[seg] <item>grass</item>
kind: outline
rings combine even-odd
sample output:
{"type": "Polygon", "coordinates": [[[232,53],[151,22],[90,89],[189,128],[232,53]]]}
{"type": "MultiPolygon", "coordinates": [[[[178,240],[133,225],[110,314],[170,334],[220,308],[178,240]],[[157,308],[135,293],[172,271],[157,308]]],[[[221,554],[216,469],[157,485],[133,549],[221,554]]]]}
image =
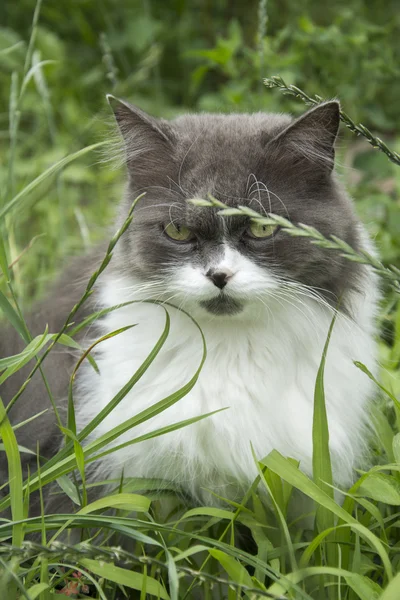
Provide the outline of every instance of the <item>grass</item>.
{"type": "MultiPolygon", "coordinates": [[[[389,226],[382,221],[377,237],[387,251],[382,262],[366,254],[359,255],[336,239],[326,239],[309,227],[280,222],[291,235],[306,235],[312,242],[373,266],[389,284],[379,320],[385,336],[380,343],[382,369],[373,416],[377,434],[373,449],[374,466],[361,473],[351,488],[344,491],[344,502],[338,505],[333,494],[323,384],[324,352],[315,386],[313,439],[314,453],[314,481],[298,470],[296,462],[275,451],[257,463],[258,477],[239,504],[227,503],[226,509],[203,506],[187,510],[169,482],[134,479],[91,483],[84,478],[87,465],[110,451],[108,444],[130,429],[133,444],[186,426],[199,418],[180,422],[137,438],[134,427],[176,403],[195,385],[207,353],[204,338],[202,360],[183,388],[91,443],[83,446],[84,440],[139,380],[161,351],[169,335],[169,305],[162,306],[166,320],[159,339],[139,369],[99,415],[82,432],[76,432],[71,385],[66,424],[58,417],[65,436],[65,446],[51,459],[41,463],[38,472],[24,480],[20,457],[27,450],[17,445],[16,426],[9,422],[6,409],[0,398],[0,451],[6,453],[9,471],[9,493],[0,501],[0,511],[10,508],[11,516],[0,521],[0,597],[14,600],[22,598],[43,600],[72,597],[108,600],[130,594],[137,598],[191,599],[197,591],[200,598],[265,598],[351,600],[398,600],[400,585],[399,551],[400,495],[400,379],[397,371],[400,359],[400,308],[395,308],[400,280],[396,253],[393,266],[387,260],[397,241],[386,242],[389,226]],[[68,496],[76,506],[75,512],[28,518],[29,496],[38,490],[44,500],[50,492],[68,496]],[[304,528],[301,520],[291,521],[288,506],[292,494],[302,494],[313,501],[317,516],[314,533],[304,528]],[[250,528],[256,549],[248,553],[237,544],[243,526],[250,528]],[[113,489],[94,502],[87,501],[91,488],[109,483],[113,489]],[[272,502],[264,506],[256,489],[264,486],[272,502]],[[160,507],[160,496],[172,505],[168,516],[160,507]],[[80,483],[67,476],[75,471],[80,473],[80,483]],[[42,542],[32,541],[28,535],[37,532],[42,542]],[[75,541],[64,534],[75,531],[75,541]]],[[[33,371],[40,370],[49,353],[60,343],[76,347],[74,337],[82,327],[103,315],[102,311],[69,328],[79,307],[86,301],[100,272],[107,267],[116,244],[134,216],[134,205],[124,225],[112,236],[99,270],[90,278],[85,293],[59,332],[46,332],[32,340],[24,315],[24,303],[29,294],[28,280],[35,250],[42,242],[31,239],[22,254],[17,230],[20,217],[26,220],[50,194],[56,201],[59,218],[68,210],[60,201],[74,183],[65,176],[67,166],[80,165],[100,146],[94,142],[55,161],[23,186],[17,173],[24,156],[20,138],[25,96],[36,76],[48,66],[34,58],[40,6],[38,1],[31,36],[22,70],[12,76],[9,110],[9,147],[6,177],[0,209],[0,307],[5,319],[16,329],[27,345],[20,355],[0,359],[0,382],[35,358],[33,371]]],[[[234,214],[213,198],[200,201],[226,214],[234,214]]],[[[384,144],[375,144],[396,163],[398,155],[384,144]]],[[[109,181],[111,192],[117,194],[120,184],[114,177],[109,181]]],[[[84,240],[84,216],[77,224],[84,240]]],[[[46,87],[41,84],[39,96],[46,99],[46,87]]],[[[49,124],[52,116],[51,107],[45,103],[49,124]]],[[[362,364],[357,364],[367,377],[373,377],[362,364]]],[[[88,350],[81,349],[82,360],[88,358],[88,350]]],[[[250,218],[266,220],[253,211],[250,218]]],[[[17,403],[24,386],[11,401],[17,403]]],[[[269,215],[272,223],[281,217],[269,215]]],[[[237,207],[237,215],[248,209],[237,207]]],[[[55,405],[49,388],[49,402],[55,405]]]]}

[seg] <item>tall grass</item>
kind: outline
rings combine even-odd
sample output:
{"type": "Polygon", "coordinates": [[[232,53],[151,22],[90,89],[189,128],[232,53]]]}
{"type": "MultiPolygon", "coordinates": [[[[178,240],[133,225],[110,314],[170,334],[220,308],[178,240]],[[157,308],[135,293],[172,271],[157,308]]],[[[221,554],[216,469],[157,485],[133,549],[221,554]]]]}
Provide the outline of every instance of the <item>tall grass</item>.
{"type": "MultiPolygon", "coordinates": [[[[15,251],[15,211],[29,211],[32,192],[39,202],[46,186],[57,189],[59,172],[74,161],[79,161],[99,145],[91,145],[60,159],[18,192],[15,173],[21,116],[21,101],[31,79],[45,65],[34,61],[34,45],[40,8],[38,1],[23,71],[12,75],[10,102],[10,145],[7,180],[0,208],[0,267],[4,291],[0,291],[0,307],[4,317],[27,344],[20,354],[0,359],[1,383],[29,362],[36,361],[27,380],[10,403],[19,402],[23,391],[29,396],[29,380],[59,343],[79,349],[82,355],[71,378],[66,422],[62,421],[48,386],[49,401],[65,436],[65,446],[47,462],[38,460],[39,470],[24,480],[20,457],[28,450],[17,445],[16,427],[8,420],[8,410],[0,399],[0,450],[7,456],[9,481],[0,483],[10,489],[0,502],[0,511],[10,508],[11,517],[0,520],[0,598],[49,600],[53,598],[88,597],[106,600],[132,592],[137,599],[150,597],[175,600],[187,598],[245,598],[365,600],[397,600],[400,596],[399,552],[400,458],[400,403],[386,383],[376,382],[379,396],[374,417],[377,431],[376,464],[366,472],[362,472],[350,490],[343,490],[345,501],[338,505],[333,494],[323,380],[328,338],[315,386],[313,439],[314,455],[314,481],[301,472],[294,461],[275,452],[257,461],[258,476],[239,504],[227,502],[226,509],[204,506],[184,509],[172,483],[129,478],[118,481],[86,482],[85,473],[87,465],[119,447],[109,448],[125,431],[131,431],[131,445],[178,429],[210,415],[182,421],[137,438],[134,428],[182,399],[196,383],[206,356],[206,343],[199,328],[199,339],[204,351],[196,372],[189,375],[186,386],[87,445],[82,442],[139,381],[165,344],[169,334],[169,305],[158,306],[164,315],[164,326],[154,348],[128,382],[83,431],[76,431],[72,380],[82,361],[90,358],[90,349],[82,350],[74,339],[81,329],[104,314],[102,310],[69,328],[79,308],[87,301],[99,275],[111,262],[113,250],[135,216],[134,206],[123,224],[110,241],[99,269],[91,276],[83,296],[58,332],[46,331],[32,339],[18,296],[18,264],[25,259],[15,251]],[[65,514],[44,514],[28,519],[29,496],[38,490],[44,500],[54,484],[61,499],[65,494],[76,506],[75,511],[65,514]],[[301,518],[291,523],[287,503],[294,491],[313,500],[317,514],[315,532],[304,529],[301,518]],[[244,551],[236,541],[243,525],[251,531],[256,551],[244,551]],[[92,503],[87,500],[91,487],[114,488],[92,503]],[[159,497],[175,502],[168,517],[159,508],[159,497]],[[271,502],[264,506],[257,489],[265,487],[271,502]],[[71,530],[79,533],[81,541],[73,544],[65,534],[71,530]],[[30,541],[31,533],[40,533],[41,543],[30,541]],[[80,478],[70,479],[69,474],[78,471],[80,478]]],[[[359,254],[335,238],[326,239],[307,225],[297,227],[275,215],[264,217],[242,206],[233,210],[212,198],[196,203],[214,207],[224,215],[245,214],[253,219],[278,223],[291,235],[302,235],[333,252],[342,252],[348,259],[370,264],[399,292],[400,274],[396,267],[385,266],[367,253],[359,254]]],[[[394,348],[400,348],[400,310],[394,334],[394,348]]],[[[392,159],[398,157],[384,145],[376,144],[392,159]]],[[[358,364],[367,377],[373,378],[364,365],[358,364]]],[[[108,334],[117,336],[123,329],[108,334]]]]}

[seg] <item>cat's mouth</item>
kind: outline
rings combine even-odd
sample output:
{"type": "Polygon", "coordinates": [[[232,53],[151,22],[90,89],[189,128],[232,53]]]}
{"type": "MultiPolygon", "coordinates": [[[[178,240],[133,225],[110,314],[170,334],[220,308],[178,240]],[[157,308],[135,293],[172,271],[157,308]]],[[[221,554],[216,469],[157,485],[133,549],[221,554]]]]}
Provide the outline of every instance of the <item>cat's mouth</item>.
{"type": "Polygon", "coordinates": [[[234,315],[240,313],[243,309],[243,304],[233,298],[221,293],[220,295],[209,300],[201,300],[200,303],[201,306],[210,313],[216,315],[234,315]]]}

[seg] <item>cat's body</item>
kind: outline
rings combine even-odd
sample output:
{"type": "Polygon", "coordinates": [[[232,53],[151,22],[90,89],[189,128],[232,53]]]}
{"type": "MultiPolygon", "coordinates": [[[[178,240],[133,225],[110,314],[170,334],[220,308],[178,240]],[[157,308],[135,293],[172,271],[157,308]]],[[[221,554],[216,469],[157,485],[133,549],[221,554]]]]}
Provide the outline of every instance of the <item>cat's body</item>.
{"type": "MultiPolygon", "coordinates": [[[[115,113],[125,139],[130,182],[120,215],[121,223],[132,200],[143,191],[147,193],[135,209],[132,226],[121,240],[111,265],[98,282],[95,309],[148,298],[174,303],[179,309],[167,307],[172,322],[168,339],[149,369],[90,437],[91,441],[186,385],[199,367],[203,350],[199,329],[179,307],[189,311],[201,327],[207,344],[207,359],[194,387],[175,404],[115,440],[115,446],[183,420],[226,408],[206,419],[170,433],[126,447],[97,461],[90,476],[101,478],[128,476],[171,480],[198,502],[217,502],[206,489],[238,500],[257,475],[252,451],[260,459],[274,449],[297,459],[305,472],[312,472],[312,417],[315,380],[332,317],[340,298],[340,306],[328,353],[325,377],[325,389],[334,476],[340,486],[351,482],[353,467],[362,459],[368,400],[372,397],[372,383],[353,363],[354,359],[375,370],[374,315],[377,299],[377,284],[373,273],[366,267],[346,261],[337,253],[312,246],[307,238],[292,238],[278,229],[255,229],[244,217],[219,217],[212,208],[194,208],[185,201],[191,197],[205,197],[209,192],[230,206],[245,204],[264,213],[271,212],[314,226],[326,235],[333,233],[356,248],[370,249],[370,243],[353,213],[350,200],[332,175],[333,145],[338,125],[338,104],[329,102],[293,123],[289,117],[275,115],[187,116],[170,123],[154,120],[122,103],[115,113]]],[[[160,337],[165,324],[165,308],[153,303],[135,303],[109,313],[85,335],[85,345],[110,332],[135,324],[131,329],[99,344],[93,354],[101,371],[99,376],[87,362],[80,370],[75,391],[78,430],[82,429],[117,393],[134,374],[160,337]]],[[[58,401],[65,404],[65,396],[58,390],[58,401]]]]}
{"type": "MultiPolygon", "coordinates": [[[[245,318],[241,316],[203,320],[197,315],[207,343],[207,360],[194,388],[173,406],[118,439],[121,443],[174,423],[220,409],[227,409],[200,422],[162,436],[130,446],[111,455],[98,465],[98,475],[117,477],[123,469],[125,477],[155,477],[172,481],[200,502],[215,503],[217,499],[205,490],[210,489],[221,496],[240,499],[257,475],[251,444],[257,457],[262,458],[275,448],[283,454],[298,459],[303,470],[312,474],[312,422],[315,379],[333,313],[315,301],[304,298],[299,301],[284,298],[270,302],[269,309],[258,307],[245,318]]],[[[374,347],[371,341],[371,312],[374,308],[369,298],[357,297],[353,303],[360,320],[356,323],[343,316],[338,317],[329,349],[325,380],[332,457],[335,479],[340,485],[349,485],[353,468],[365,450],[358,426],[364,421],[366,408],[363,400],[371,394],[370,380],[351,362],[356,359],[368,365],[374,364],[374,347]]],[[[96,358],[103,377],[98,377],[88,364],[80,378],[85,380],[77,419],[80,429],[106,405],[141,365],[163,331],[166,316],[162,307],[150,303],[123,308],[104,319],[100,332],[104,334],[138,322],[136,327],[104,343],[96,358]]],[[[99,428],[96,436],[104,433],[183,387],[196,372],[202,357],[201,334],[187,316],[169,308],[171,319],[170,334],[164,348],[146,373],[99,428]]],[[[121,301],[118,283],[110,276],[102,293],[103,307],[112,306],[121,301]]],[[[125,293],[125,301],[133,297],[125,293]]],[[[126,281],[126,287],[136,282],[126,281]]]]}

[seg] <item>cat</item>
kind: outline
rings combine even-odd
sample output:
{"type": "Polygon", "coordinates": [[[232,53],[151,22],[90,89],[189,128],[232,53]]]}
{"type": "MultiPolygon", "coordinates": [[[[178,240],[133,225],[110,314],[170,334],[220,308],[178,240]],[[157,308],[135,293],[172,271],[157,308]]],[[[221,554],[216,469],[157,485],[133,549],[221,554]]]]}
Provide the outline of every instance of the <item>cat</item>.
{"type": "MultiPolygon", "coordinates": [[[[301,469],[312,477],[312,428],[314,385],[333,314],[337,315],[328,351],[325,373],[325,392],[330,435],[329,440],[335,484],[349,486],[366,450],[365,433],[368,422],[368,404],[373,396],[373,382],[352,363],[357,360],[376,371],[375,316],[379,294],[377,278],[369,267],[344,259],[340,253],[313,245],[307,237],[291,237],[279,227],[257,225],[244,216],[219,216],[214,208],[194,206],[186,200],[212,195],[229,206],[246,205],[263,214],[271,212],[316,228],[326,236],[333,234],[357,249],[375,251],[334,168],[334,147],[341,118],[337,101],[322,103],[297,119],[285,114],[188,114],[169,121],[152,117],[126,102],[110,97],[123,142],[128,181],[116,224],[122,225],[135,198],[145,192],[134,209],[132,223],[116,247],[112,261],[96,284],[96,292],[81,317],[98,309],[152,298],[159,303],[135,302],[108,313],[89,328],[80,341],[86,347],[105,334],[131,325],[135,326],[97,345],[92,353],[100,371],[99,375],[86,360],[77,374],[74,397],[78,432],[98,414],[136,372],[161,335],[168,311],[171,323],[168,338],[152,364],[122,401],[89,436],[90,442],[186,385],[195,374],[204,355],[200,327],[207,345],[207,358],[193,388],[175,404],[116,439],[115,446],[189,418],[224,409],[186,427],[123,448],[96,461],[89,472],[91,478],[144,477],[170,481],[196,503],[221,504],[219,497],[240,500],[257,475],[254,455],[261,459],[274,449],[299,461],[301,469]]],[[[46,323],[56,332],[84,289],[84,272],[90,273],[97,261],[91,255],[71,266],[44,305],[39,306],[30,325],[34,333],[43,332],[46,323]]],[[[68,348],[57,347],[43,365],[58,404],[65,408],[69,376],[77,359],[68,348]]],[[[37,437],[43,454],[51,455],[60,444],[61,436],[51,411],[20,430],[19,442],[34,449],[37,437]]],[[[36,376],[9,414],[16,423],[49,405],[40,376],[36,376]]],[[[8,401],[23,382],[24,370],[7,381],[0,394],[8,401]]],[[[0,341],[0,356],[17,352],[16,334],[10,332],[0,341]]]]}

